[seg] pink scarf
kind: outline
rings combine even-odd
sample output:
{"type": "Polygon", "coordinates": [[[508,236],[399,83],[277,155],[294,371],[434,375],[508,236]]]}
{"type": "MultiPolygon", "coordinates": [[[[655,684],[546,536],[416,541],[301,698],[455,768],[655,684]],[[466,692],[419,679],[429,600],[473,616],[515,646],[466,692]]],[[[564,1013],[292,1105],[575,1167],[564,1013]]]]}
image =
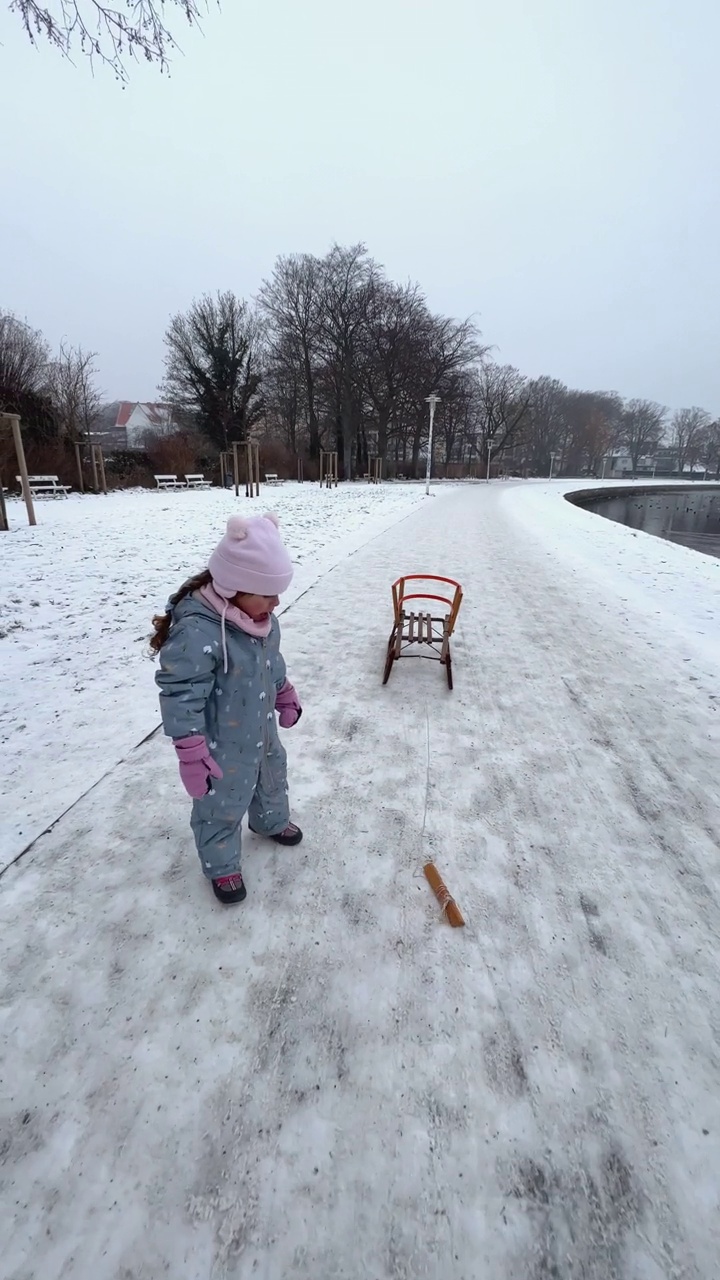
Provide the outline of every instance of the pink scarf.
{"type": "Polygon", "coordinates": [[[263,621],[256,621],[238,607],[219,595],[211,583],[200,588],[198,593],[206,603],[210,605],[221,617],[221,631],[224,665],[224,673],[228,672],[228,658],[225,627],[226,619],[235,626],[251,636],[257,638],[265,638],[271,633],[272,619],[270,615],[263,621]]]}

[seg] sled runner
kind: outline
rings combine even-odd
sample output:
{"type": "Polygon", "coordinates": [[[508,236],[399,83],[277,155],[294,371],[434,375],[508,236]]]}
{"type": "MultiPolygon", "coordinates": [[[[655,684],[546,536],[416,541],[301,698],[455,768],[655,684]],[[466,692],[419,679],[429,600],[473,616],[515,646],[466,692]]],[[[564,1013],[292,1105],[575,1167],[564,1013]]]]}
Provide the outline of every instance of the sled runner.
{"type": "Polygon", "coordinates": [[[426,650],[415,655],[439,660],[445,667],[449,690],[453,688],[450,641],[463,597],[462,588],[454,580],[436,575],[413,574],[402,577],[393,584],[394,625],[389,639],[383,680],[383,684],[387,684],[394,662],[404,655],[410,647],[419,646],[426,650]],[[450,597],[417,590],[406,593],[406,583],[440,583],[453,588],[455,593],[450,597]],[[449,612],[441,616],[433,616],[432,605],[410,611],[405,607],[408,601],[438,602],[449,606],[449,612]]]}

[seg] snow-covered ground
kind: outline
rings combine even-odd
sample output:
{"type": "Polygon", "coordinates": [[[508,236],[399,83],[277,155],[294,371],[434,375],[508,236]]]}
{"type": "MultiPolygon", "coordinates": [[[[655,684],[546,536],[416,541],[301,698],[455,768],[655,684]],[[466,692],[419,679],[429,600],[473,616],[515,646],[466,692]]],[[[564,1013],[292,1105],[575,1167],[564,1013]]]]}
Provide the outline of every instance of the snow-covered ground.
{"type": "MultiPolygon", "coordinates": [[[[356,555],[344,556],[341,530],[351,503],[397,500],[326,494],[325,573],[314,562],[283,618],[284,651],[306,715],[287,736],[294,808],[307,840],[293,852],[248,839],[244,867],[250,896],[237,910],[215,904],[199,874],[171,750],[159,734],[132,751],[2,878],[0,889],[1,1044],[0,1248],[6,1280],[251,1280],[716,1280],[720,1255],[719,746],[720,562],[612,524],[565,503],[562,485],[493,485],[409,493],[422,507],[375,510],[384,536],[356,528],[356,555]],[[454,651],[455,692],[432,663],[403,660],[381,688],[392,578],[413,570],[451,573],[466,589],[454,651]],[[435,859],[468,921],[464,931],[443,925],[420,869],[435,859]]],[[[166,517],[150,524],[148,498],[126,500],[108,563],[81,561],[77,538],[56,528],[42,553],[56,605],[73,600],[62,621],[65,651],[100,595],[79,590],[91,572],[112,606],[122,574],[129,592],[165,559],[142,598],[103,614],[122,646],[129,612],[137,672],[88,724],[82,733],[100,751],[144,681],[152,726],[152,668],[139,663],[148,607],[205,554],[216,530],[192,517],[191,533],[166,517]]],[[[81,698],[67,701],[58,738],[71,794],[86,790],[85,761],[71,757],[81,698]]],[[[97,653],[100,623],[85,646],[85,678],[104,682],[112,647],[97,653]]],[[[14,664],[13,683],[32,682],[41,632],[14,664]]],[[[52,753],[27,761],[29,791],[42,786],[52,753]]],[[[36,708],[55,681],[23,695],[36,708]]],[[[174,497],[158,501],[170,514],[190,511],[174,497]]],[[[36,533],[13,542],[27,558],[36,533]]]]}
{"type": "Polygon", "coordinates": [[[159,716],[147,645],[151,617],[189,574],[204,566],[231,512],[276,509],[298,571],[283,604],[296,598],[334,565],[407,512],[423,498],[417,487],[353,485],[328,491],[311,484],[264,488],[260,499],[247,500],[221,490],[169,493],[142,491],[37,502],[38,528],[28,529],[20,502],[8,503],[12,530],[0,543],[0,664],[3,686],[0,704],[0,793],[5,799],[0,816],[0,869],[10,861],[158,724],[159,716]]]}

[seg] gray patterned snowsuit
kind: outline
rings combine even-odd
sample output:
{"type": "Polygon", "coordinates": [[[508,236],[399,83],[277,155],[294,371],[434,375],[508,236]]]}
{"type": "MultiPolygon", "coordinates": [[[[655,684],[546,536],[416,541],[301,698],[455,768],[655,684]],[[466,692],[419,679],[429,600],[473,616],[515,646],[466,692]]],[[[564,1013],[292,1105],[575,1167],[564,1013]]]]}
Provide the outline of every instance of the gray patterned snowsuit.
{"type": "Polygon", "coordinates": [[[226,621],[227,674],[224,670],[220,615],[195,595],[183,598],[174,609],[169,637],[160,652],[160,668],[156,674],[164,732],[174,740],[197,734],[205,735],[211,754],[223,771],[223,779],[213,781],[210,794],[193,802],[191,824],[205,877],[214,878],[232,874],[240,868],[240,827],[245,812],[254,830],[269,835],[281,833],[289,822],[286,753],[279,739],[275,710],[276,695],[286,679],[285,663],[279,651],[280,627],[274,616],[268,638],[257,640],[226,621]]]}

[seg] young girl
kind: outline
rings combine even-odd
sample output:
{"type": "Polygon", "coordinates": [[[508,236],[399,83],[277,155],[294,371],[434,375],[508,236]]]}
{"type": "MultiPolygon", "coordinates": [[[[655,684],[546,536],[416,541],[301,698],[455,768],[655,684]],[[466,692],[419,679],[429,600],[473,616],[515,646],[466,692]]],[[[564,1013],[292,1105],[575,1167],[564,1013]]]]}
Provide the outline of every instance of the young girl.
{"type": "Polygon", "coordinates": [[[207,570],[189,579],[171,599],[166,614],[155,617],[151,648],[160,658],[160,670],[156,673],[164,731],[173,739],[183,784],[193,800],[191,823],[204,875],[211,880],[215,896],[223,903],[240,902],[247,896],[240,869],[242,817],[248,812],[250,829],[283,845],[298,845],[303,833],[290,821],[285,750],[279,741],[275,711],[284,729],[295,725],[303,713],[295,690],[286,678],[286,665],[279,651],[280,627],[272,612],[294,576],[290,559],[280,537],[275,515],[258,517],[230,516],[225,535],[210,556],[207,570]]]}

